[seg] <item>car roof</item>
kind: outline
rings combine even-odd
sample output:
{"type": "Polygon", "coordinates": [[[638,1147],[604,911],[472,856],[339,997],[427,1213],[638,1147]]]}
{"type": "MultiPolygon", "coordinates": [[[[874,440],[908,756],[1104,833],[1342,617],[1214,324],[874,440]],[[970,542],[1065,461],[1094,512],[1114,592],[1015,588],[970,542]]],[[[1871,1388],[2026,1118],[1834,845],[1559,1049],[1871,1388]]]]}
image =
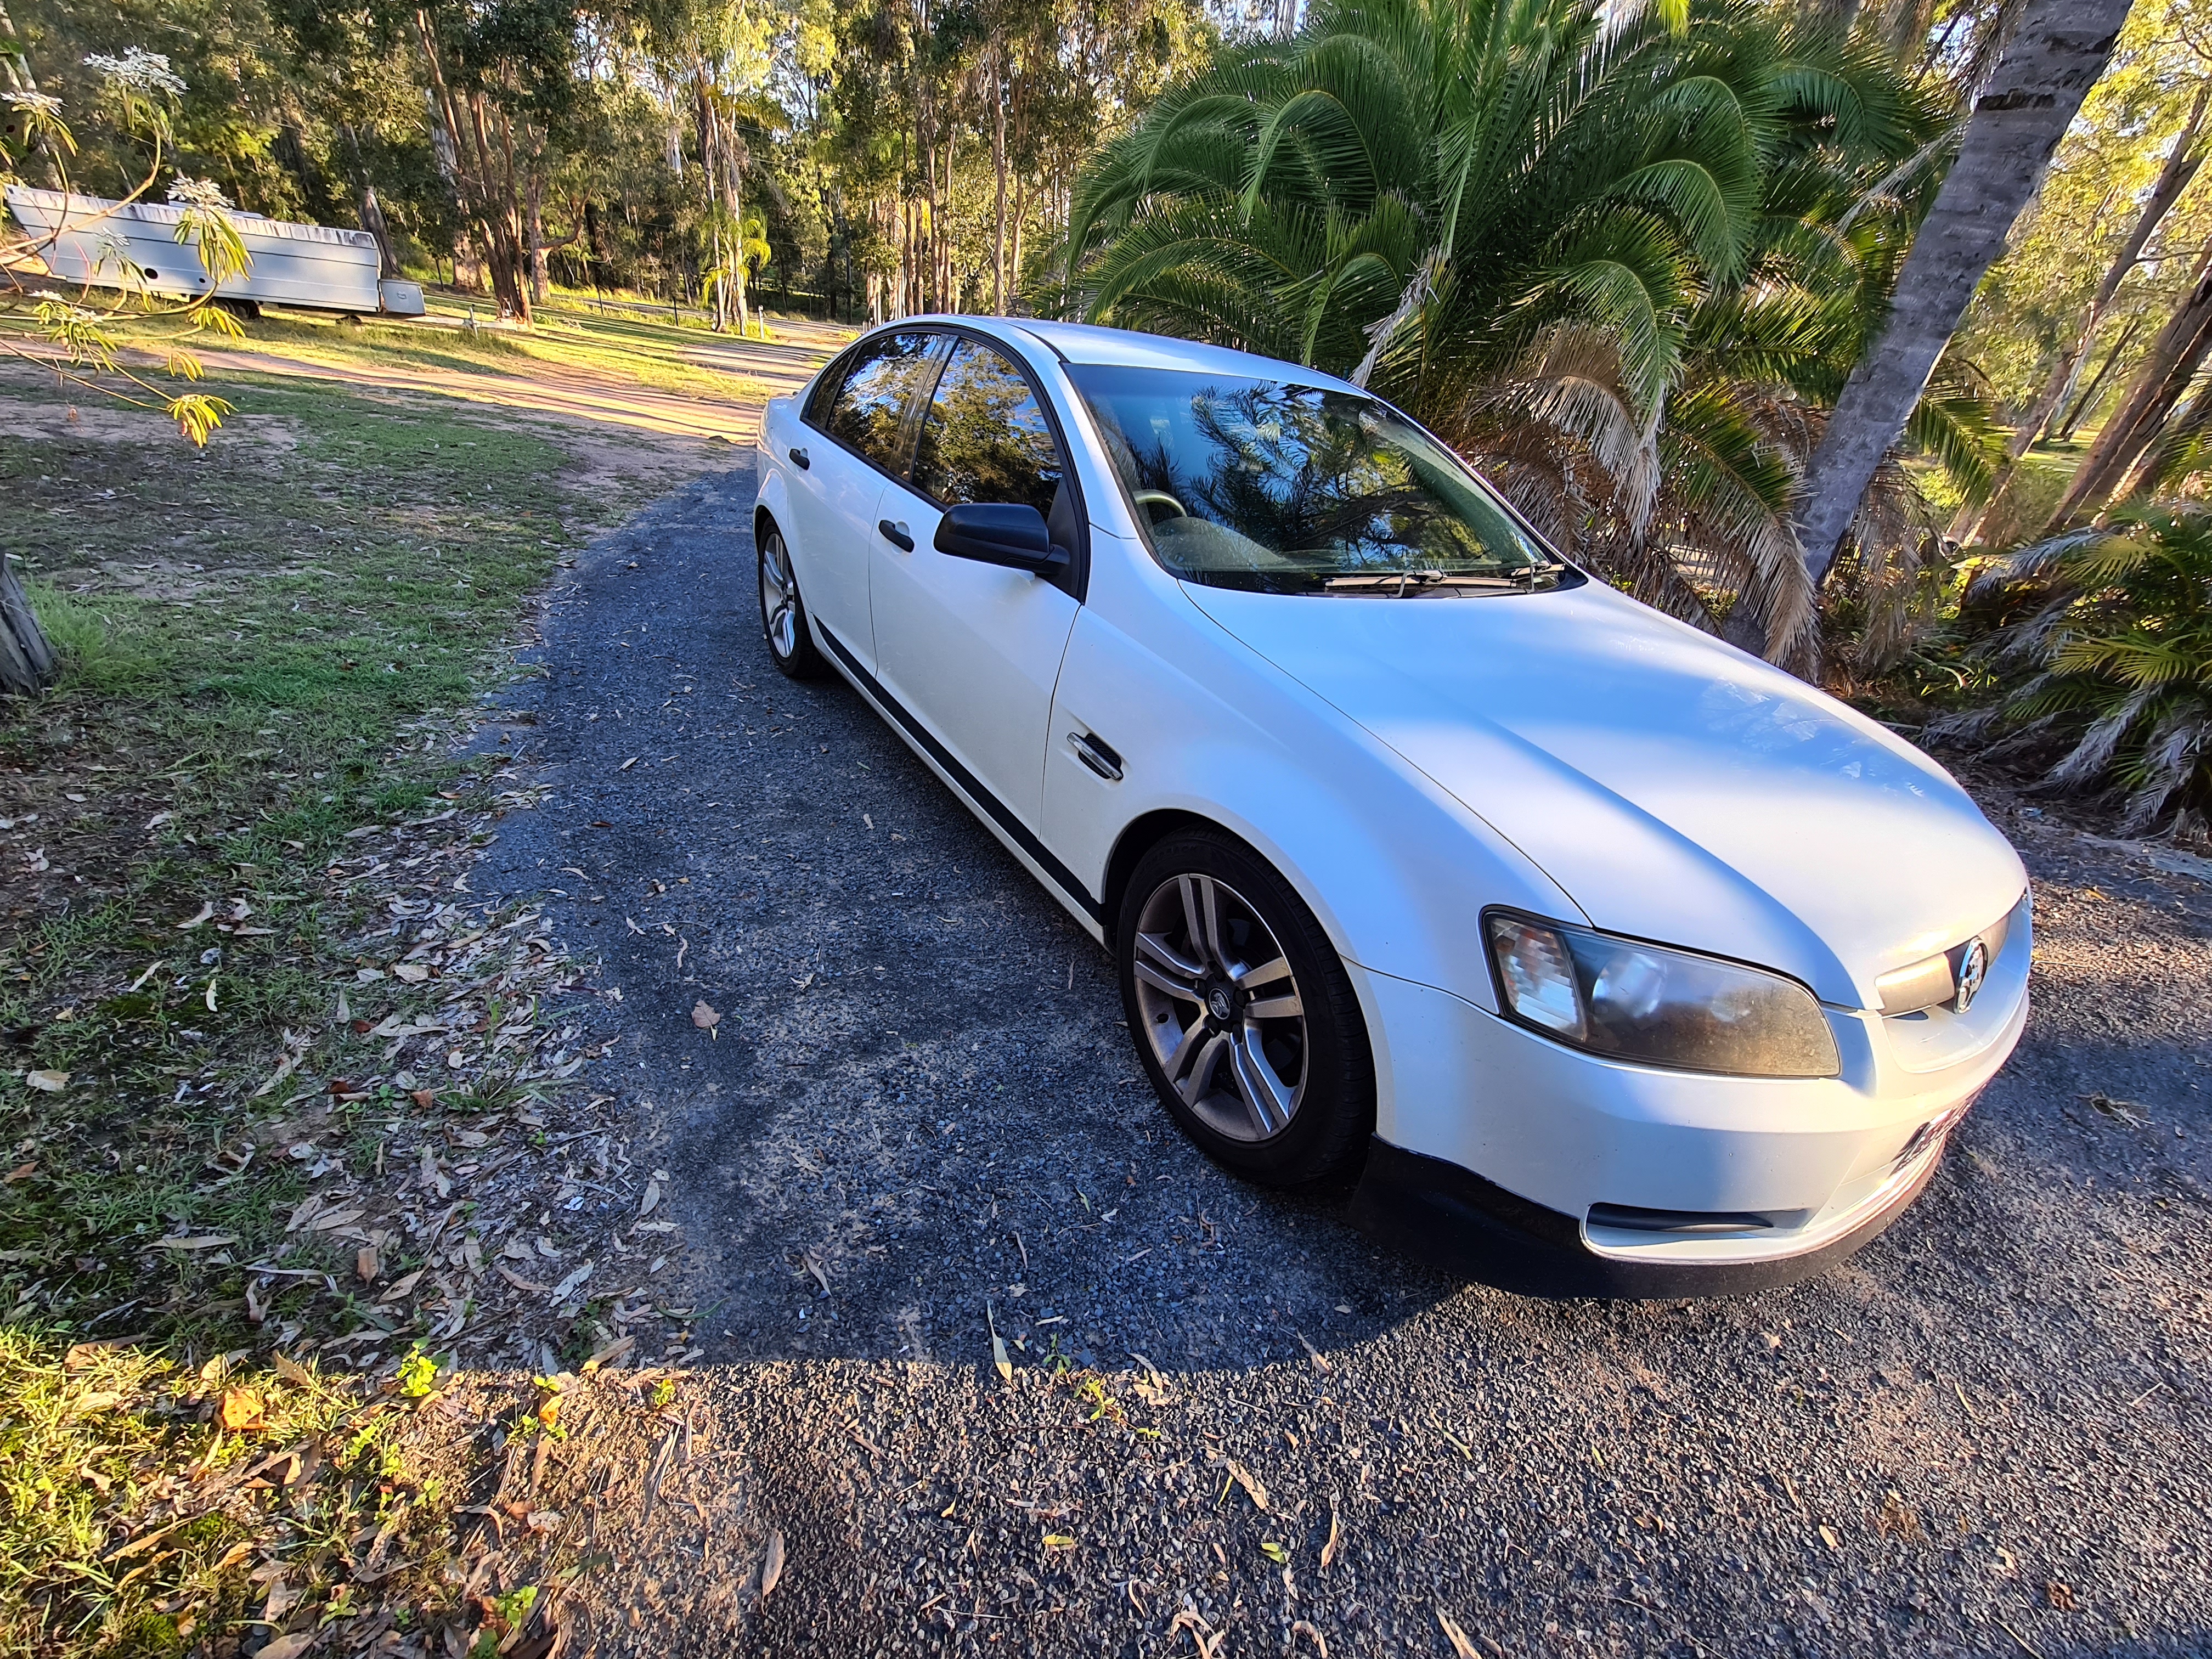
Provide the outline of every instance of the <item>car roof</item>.
{"type": "Polygon", "coordinates": [[[1033,319],[991,316],[928,315],[900,319],[906,325],[953,322],[984,330],[1025,335],[1045,344],[1070,363],[1138,367],[1269,380],[1294,380],[1300,385],[1322,386],[1361,396],[1370,395],[1340,378],[1305,366],[1199,342],[1115,327],[1033,319]]]}

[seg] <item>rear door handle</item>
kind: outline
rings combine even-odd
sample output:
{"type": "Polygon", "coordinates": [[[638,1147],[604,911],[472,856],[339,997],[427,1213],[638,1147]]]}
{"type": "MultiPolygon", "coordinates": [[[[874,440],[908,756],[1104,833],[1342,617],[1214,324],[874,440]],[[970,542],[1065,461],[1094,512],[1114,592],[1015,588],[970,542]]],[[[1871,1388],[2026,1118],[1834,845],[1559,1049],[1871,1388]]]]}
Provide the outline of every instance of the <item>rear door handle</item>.
{"type": "Polygon", "coordinates": [[[1111,747],[1088,732],[1072,731],[1068,733],[1069,744],[1082,763],[1101,778],[1109,781],[1118,781],[1124,776],[1121,758],[1111,747]]]}
{"type": "Polygon", "coordinates": [[[903,524],[896,524],[887,519],[878,522],[878,530],[882,536],[903,550],[912,551],[915,543],[903,524]]]}
{"type": "Polygon", "coordinates": [[[806,450],[794,446],[787,451],[789,459],[802,470],[809,470],[811,465],[806,450]]]}

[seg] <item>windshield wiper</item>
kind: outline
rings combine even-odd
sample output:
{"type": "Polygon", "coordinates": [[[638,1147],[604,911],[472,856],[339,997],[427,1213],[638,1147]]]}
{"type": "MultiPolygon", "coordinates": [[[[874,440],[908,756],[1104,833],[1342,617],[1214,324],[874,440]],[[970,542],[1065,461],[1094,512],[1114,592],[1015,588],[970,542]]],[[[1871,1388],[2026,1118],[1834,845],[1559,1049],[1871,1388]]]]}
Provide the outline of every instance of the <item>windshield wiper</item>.
{"type": "MultiPolygon", "coordinates": [[[[1432,568],[1349,575],[1325,579],[1321,585],[1328,591],[1386,592],[1400,598],[1435,587],[1472,587],[1501,591],[1523,591],[1533,584],[1537,568],[1532,566],[1528,579],[1515,576],[1452,574],[1432,568]]],[[[1558,566],[1543,567],[1544,574],[1555,574],[1558,566]]]]}

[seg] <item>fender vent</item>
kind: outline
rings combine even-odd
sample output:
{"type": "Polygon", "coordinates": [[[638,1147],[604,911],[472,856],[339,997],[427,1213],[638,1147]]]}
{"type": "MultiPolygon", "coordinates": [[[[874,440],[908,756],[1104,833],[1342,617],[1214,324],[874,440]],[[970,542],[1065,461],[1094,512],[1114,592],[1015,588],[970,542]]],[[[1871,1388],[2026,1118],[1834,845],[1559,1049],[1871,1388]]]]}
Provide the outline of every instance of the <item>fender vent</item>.
{"type": "Polygon", "coordinates": [[[1593,1205],[1588,1214],[1589,1225],[1596,1228],[1678,1235],[1721,1234],[1771,1229],[1775,1224],[1768,1216],[1755,1212],[1717,1212],[1658,1209],[1607,1204],[1593,1205]]]}

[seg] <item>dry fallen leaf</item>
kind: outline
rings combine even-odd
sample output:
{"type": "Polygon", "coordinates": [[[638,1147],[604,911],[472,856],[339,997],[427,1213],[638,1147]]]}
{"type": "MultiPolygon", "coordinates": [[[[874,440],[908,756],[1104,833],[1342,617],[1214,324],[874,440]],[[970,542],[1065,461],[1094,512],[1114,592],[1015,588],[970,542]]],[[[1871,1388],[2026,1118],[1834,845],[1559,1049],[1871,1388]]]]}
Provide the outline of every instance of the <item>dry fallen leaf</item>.
{"type": "Polygon", "coordinates": [[[696,1002],[691,1013],[692,1022],[697,1028],[706,1031],[712,1036],[722,1017],[720,1013],[702,999],[696,1002]]]}
{"type": "Polygon", "coordinates": [[[641,1218],[650,1215],[660,1200],[662,1190],[659,1180],[653,1179],[648,1181],[641,1196],[638,1213],[641,1218]]]}
{"type": "Polygon", "coordinates": [[[253,1390],[243,1388],[234,1388],[225,1391],[220,1401],[216,1415],[220,1426],[227,1431],[241,1432],[263,1427],[264,1407],[260,1395],[253,1390]]]}
{"type": "Polygon", "coordinates": [[[380,1274],[380,1261],[378,1250],[373,1246],[363,1246],[356,1250],[356,1274],[364,1284],[373,1284],[380,1274]]]}
{"type": "Polygon", "coordinates": [[[763,1600],[775,1589],[781,1578],[785,1565],[785,1540],[780,1528],[769,1532],[761,1572],[760,1598],[763,1600]]]}
{"type": "Polygon", "coordinates": [[[628,1355],[635,1346],[635,1337],[624,1335],[592,1354],[585,1363],[584,1369],[587,1371],[610,1365],[628,1355]]]}
{"type": "Polygon", "coordinates": [[[1340,1551],[1340,1521],[1338,1512],[1332,1503],[1329,1533],[1321,1554],[1320,1562],[1322,1570],[1326,1573],[1333,1565],[1340,1551]]]}
{"type": "Polygon", "coordinates": [[[25,1081],[29,1086],[40,1091],[58,1093],[65,1090],[70,1083],[71,1073],[66,1071],[54,1070],[33,1070],[25,1074],[25,1081]]]}
{"type": "Polygon", "coordinates": [[[299,1659],[319,1632],[311,1629],[280,1637],[258,1649],[258,1659],[299,1659]]]}
{"type": "Polygon", "coordinates": [[[1268,1508],[1268,1495],[1263,1484],[1237,1460],[1227,1460],[1226,1467],[1231,1477],[1243,1488],[1257,1509],[1265,1512],[1268,1508]]]}
{"type": "Polygon", "coordinates": [[[167,1237],[155,1241],[153,1248],[193,1251],[210,1249],[235,1243],[237,1240],[234,1234],[210,1234],[198,1236],[167,1237]]]}
{"type": "Polygon", "coordinates": [[[1478,1650],[1462,1629],[1439,1605],[1436,1609],[1436,1615],[1445,1635],[1451,1644],[1457,1659],[1481,1659],[1478,1650]]]}
{"type": "Polygon", "coordinates": [[[411,963],[395,963],[391,971],[394,977],[405,983],[419,983],[428,980],[430,975],[430,969],[425,964],[411,963]]]}
{"type": "Polygon", "coordinates": [[[1205,1620],[1188,1607],[1177,1611],[1168,1629],[1170,1638],[1177,1630],[1188,1630],[1200,1659],[1217,1659],[1228,1632],[1212,1632],[1205,1620]]]}
{"type": "Polygon", "coordinates": [[[287,1382],[297,1386],[312,1386],[315,1379],[307,1369],[279,1350],[271,1352],[271,1362],[278,1376],[287,1382]]]}
{"type": "Polygon", "coordinates": [[[1046,1534],[1042,1540],[1044,1549],[1054,1551],[1073,1550],[1076,1546],[1076,1540],[1072,1535],[1059,1534],[1046,1534]]]}

